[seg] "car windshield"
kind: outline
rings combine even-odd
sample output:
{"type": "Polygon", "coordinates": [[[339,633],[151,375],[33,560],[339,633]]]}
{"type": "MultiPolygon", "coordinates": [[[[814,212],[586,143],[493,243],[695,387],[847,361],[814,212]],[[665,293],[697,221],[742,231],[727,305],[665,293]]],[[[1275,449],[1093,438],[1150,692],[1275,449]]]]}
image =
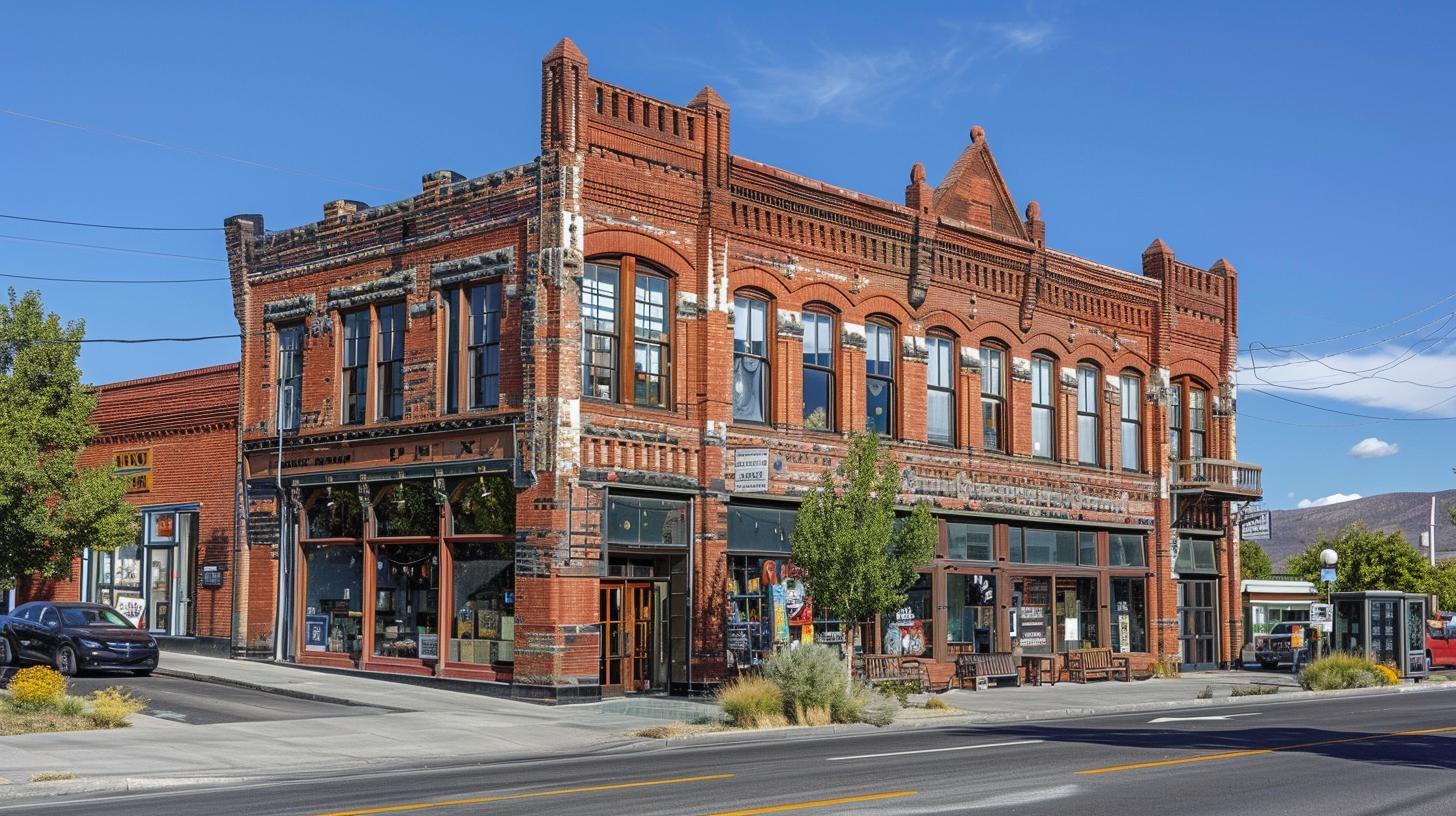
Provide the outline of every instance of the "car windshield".
{"type": "Polygon", "coordinates": [[[79,627],[110,627],[131,628],[130,623],[117,613],[107,608],[93,607],[59,607],[65,625],[79,627]]]}

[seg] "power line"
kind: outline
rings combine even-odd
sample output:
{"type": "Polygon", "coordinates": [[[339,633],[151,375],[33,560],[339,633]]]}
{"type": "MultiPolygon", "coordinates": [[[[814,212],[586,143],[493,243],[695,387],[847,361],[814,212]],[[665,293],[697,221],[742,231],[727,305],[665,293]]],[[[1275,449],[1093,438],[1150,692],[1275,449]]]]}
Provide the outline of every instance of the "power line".
{"type": "MultiPolygon", "coordinates": [[[[1324,374],[1313,377],[1284,380],[1270,380],[1261,375],[1257,359],[1250,355],[1250,370],[1256,380],[1273,387],[1299,391],[1318,391],[1336,388],[1367,380],[1379,380],[1385,382],[1442,390],[1456,388],[1456,383],[1450,382],[1432,383],[1382,376],[1382,372],[1388,372],[1448,342],[1456,331],[1456,325],[1452,325],[1439,335],[1435,333],[1423,338],[1402,351],[1393,359],[1366,369],[1345,369],[1323,362],[1323,358],[1312,358],[1298,351],[1288,352],[1302,358],[1306,362],[1316,364],[1338,374],[1355,375],[1351,379],[1306,386],[1290,384],[1298,382],[1307,382],[1328,378],[1331,374],[1324,374]]],[[[1456,314],[1447,316],[1446,321],[1450,322],[1456,314]]]]}
{"type": "Polygon", "coordinates": [[[173,253],[143,250],[112,246],[44,239],[4,234],[0,234],[0,239],[98,250],[197,261],[216,263],[226,263],[224,259],[173,253]]]}
{"type": "MultiPolygon", "coordinates": [[[[1456,298],[1456,292],[1452,292],[1444,297],[1434,301],[1419,309],[1387,322],[1345,334],[1321,339],[1276,346],[1269,346],[1265,344],[1259,344],[1266,350],[1272,351],[1298,348],[1346,339],[1400,323],[1409,318],[1427,311],[1440,304],[1456,298]]],[[[1255,348],[1251,345],[1240,352],[1250,352],[1255,348]]]]}
{"type": "Polygon", "coordinates": [[[118,230],[170,232],[182,232],[223,231],[223,227],[167,227],[120,225],[82,222],[22,216],[7,214],[0,214],[0,219],[6,219],[40,223],[118,230]]]}
{"type": "Polygon", "coordinates": [[[1375,420],[1370,420],[1358,422],[1342,423],[1305,423],[1259,416],[1240,409],[1237,414],[1239,419],[1251,419],[1264,422],[1297,427],[1320,428],[1339,428],[1356,427],[1379,423],[1375,420]]]}
{"type": "Polygon", "coordinates": [[[22,343],[47,344],[141,344],[167,342],[196,342],[223,339],[239,339],[244,335],[237,333],[227,334],[184,337],[119,338],[85,338],[77,339],[53,338],[21,338],[13,342],[22,343]]]}
{"type": "MultiPolygon", "coordinates": [[[[1396,422],[1429,422],[1456,421],[1456,416],[1450,417],[1397,417],[1381,416],[1343,411],[1297,400],[1271,392],[1251,387],[1250,391],[1302,406],[1341,415],[1374,420],[1396,422]]],[[[1418,410],[1418,412],[1428,411],[1446,403],[1456,400],[1456,395],[1453,396],[1418,410]]]]}
{"type": "Polygon", "coordinates": [[[217,159],[254,167],[373,189],[400,195],[411,195],[403,191],[342,177],[328,175],[292,167],[267,163],[188,146],[168,143],[88,125],[53,119],[22,112],[0,108],[0,113],[56,126],[68,128],[180,152],[217,159]]]}
{"type": "Polygon", "coordinates": [[[0,278],[9,278],[27,280],[55,282],[90,283],[109,284],[161,284],[211,282],[226,281],[230,279],[225,276],[177,279],[117,279],[95,278],[78,278],[26,275],[22,274],[0,272],[0,278]]]}

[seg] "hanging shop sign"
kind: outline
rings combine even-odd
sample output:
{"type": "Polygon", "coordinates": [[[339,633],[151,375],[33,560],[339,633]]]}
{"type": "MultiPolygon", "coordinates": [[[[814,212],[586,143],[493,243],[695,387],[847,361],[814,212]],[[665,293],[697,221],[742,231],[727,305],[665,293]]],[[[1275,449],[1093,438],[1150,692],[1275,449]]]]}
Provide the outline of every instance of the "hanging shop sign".
{"type": "Polygon", "coordinates": [[[326,651],[329,638],[330,616],[326,614],[310,614],[305,616],[305,651],[320,652],[326,651]]]}
{"type": "Polygon", "coordinates": [[[149,493],[152,488],[152,449],[148,448],[118,450],[113,456],[113,466],[115,473],[127,482],[126,494],[149,493]]]}
{"type": "Polygon", "coordinates": [[[1243,540],[1256,541],[1269,540],[1271,532],[1271,513],[1267,511],[1245,512],[1240,519],[1240,536],[1243,540]]]}
{"type": "Polygon", "coordinates": [[[743,493],[763,493],[768,491],[769,472],[769,451],[765,448],[739,448],[734,450],[734,492],[743,493]]]}

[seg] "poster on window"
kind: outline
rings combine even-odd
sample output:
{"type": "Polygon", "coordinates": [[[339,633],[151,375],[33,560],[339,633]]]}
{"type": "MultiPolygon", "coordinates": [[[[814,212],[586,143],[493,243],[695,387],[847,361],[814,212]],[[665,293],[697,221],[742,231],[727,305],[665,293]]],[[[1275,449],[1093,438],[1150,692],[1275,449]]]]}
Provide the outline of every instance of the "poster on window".
{"type": "Polygon", "coordinates": [[[786,643],[789,639],[789,622],[787,608],[787,593],[784,584],[776,584],[771,587],[771,595],[773,612],[774,638],[775,643],[786,643]]]}
{"type": "Polygon", "coordinates": [[[1117,652],[1130,652],[1130,614],[1128,601],[1118,601],[1117,606],[1117,631],[1118,635],[1117,642],[1117,652]]]}
{"type": "MultiPolygon", "coordinates": [[[[812,603],[807,593],[807,587],[800,577],[795,574],[782,580],[786,598],[786,604],[789,626],[803,626],[812,624],[813,616],[812,603]]],[[[791,565],[785,569],[797,573],[797,569],[791,565]]]]}
{"type": "Polygon", "coordinates": [[[418,640],[418,657],[423,660],[439,660],[439,638],[438,634],[420,634],[418,640]]]}
{"type": "Polygon", "coordinates": [[[305,619],[305,651],[320,652],[327,651],[331,618],[326,614],[308,614],[305,619]]]}
{"type": "Polygon", "coordinates": [[[171,513],[152,515],[151,520],[152,525],[151,536],[151,541],[158,542],[175,541],[175,515],[171,513]]]}
{"type": "Polygon", "coordinates": [[[1045,607],[1035,606],[1022,606],[1019,610],[1019,621],[1020,643],[1023,648],[1043,649],[1049,646],[1046,613],[1045,607]]]}
{"type": "Polygon", "coordinates": [[[114,605],[118,612],[135,626],[139,624],[145,612],[145,600],[138,596],[116,595],[114,605]]]}

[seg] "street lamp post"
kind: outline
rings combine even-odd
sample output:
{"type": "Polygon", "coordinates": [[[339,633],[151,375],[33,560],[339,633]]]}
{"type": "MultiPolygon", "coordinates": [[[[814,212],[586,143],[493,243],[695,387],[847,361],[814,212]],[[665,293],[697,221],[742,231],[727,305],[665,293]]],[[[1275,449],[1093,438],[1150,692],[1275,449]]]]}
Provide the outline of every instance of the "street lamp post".
{"type": "MultiPolygon", "coordinates": [[[[1319,553],[1320,560],[1324,567],[1330,570],[1335,570],[1338,560],[1338,552],[1331,548],[1325,548],[1319,553]]],[[[1326,604],[1332,606],[1332,590],[1333,580],[1324,580],[1326,599],[1326,604]]],[[[1329,654],[1329,647],[1327,642],[1323,649],[1325,654],[1329,654]]]]}

